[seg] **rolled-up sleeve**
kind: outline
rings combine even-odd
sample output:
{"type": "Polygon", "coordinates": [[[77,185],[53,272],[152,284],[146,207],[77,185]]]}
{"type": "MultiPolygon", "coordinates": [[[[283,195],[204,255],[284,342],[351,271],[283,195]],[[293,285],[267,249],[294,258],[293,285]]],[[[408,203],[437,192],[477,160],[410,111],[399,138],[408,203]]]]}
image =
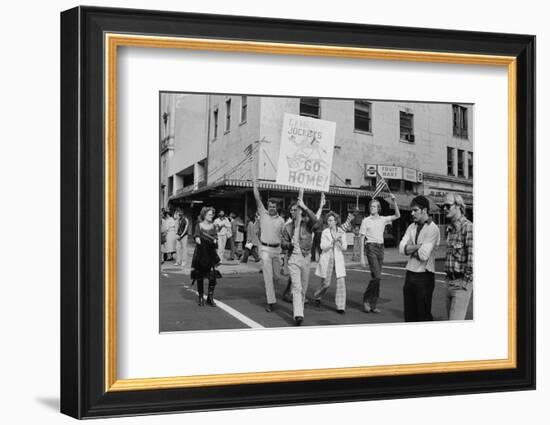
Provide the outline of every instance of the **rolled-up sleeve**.
{"type": "Polygon", "coordinates": [[[439,229],[435,226],[429,226],[428,228],[429,232],[423,240],[419,249],[417,252],[418,258],[423,261],[427,261],[429,258],[434,248],[439,245],[439,240],[440,238],[439,233],[439,229]]]}
{"type": "Polygon", "coordinates": [[[408,243],[410,242],[411,236],[411,226],[409,226],[406,231],[399,245],[399,252],[403,255],[407,255],[405,252],[405,248],[408,243]]]}

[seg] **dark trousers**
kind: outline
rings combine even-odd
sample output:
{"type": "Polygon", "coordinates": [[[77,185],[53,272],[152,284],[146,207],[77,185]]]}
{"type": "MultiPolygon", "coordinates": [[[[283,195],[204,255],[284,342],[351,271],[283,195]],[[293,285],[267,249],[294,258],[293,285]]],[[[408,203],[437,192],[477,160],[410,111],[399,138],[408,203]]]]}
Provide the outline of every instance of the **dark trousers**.
{"type": "Polygon", "coordinates": [[[251,254],[257,262],[261,260],[260,259],[258,253],[258,247],[253,245],[251,249],[245,248],[241,262],[243,263],[247,263],[248,259],[248,258],[251,254]]]}
{"type": "Polygon", "coordinates": [[[432,297],[435,285],[435,277],[434,273],[428,271],[419,273],[406,271],[405,282],[403,289],[404,303],[404,318],[405,322],[431,321],[433,320],[431,312],[432,302],[432,297]]]}
{"type": "Polygon", "coordinates": [[[372,309],[375,308],[380,295],[380,284],[384,254],[384,244],[367,243],[365,249],[368,262],[371,273],[371,278],[363,297],[363,302],[368,301],[372,309]]]}

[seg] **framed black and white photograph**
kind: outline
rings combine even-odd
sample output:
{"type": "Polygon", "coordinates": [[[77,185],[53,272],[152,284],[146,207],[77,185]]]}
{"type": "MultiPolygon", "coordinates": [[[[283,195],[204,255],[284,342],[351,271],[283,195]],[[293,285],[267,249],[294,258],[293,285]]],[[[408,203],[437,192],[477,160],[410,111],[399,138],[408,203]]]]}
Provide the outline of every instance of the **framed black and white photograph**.
{"type": "Polygon", "coordinates": [[[61,139],[62,193],[62,342],[61,412],[81,418],[534,389],[535,346],[534,287],[535,240],[534,127],[534,36],[152,11],[80,7],[61,13],[62,126],[61,139]]]}
{"type": "Polygon", "coordinates": [[[402,102],[344,99],[160,92],[160,207],[161,260],[159,284],[159,332],[175,332],[201,330],[278,328],[291,325],[320,326],[473,319],[473,242],[474,104],[402,102]],[[300,233],[295,240],[297,202],[301,188],[304,192],[300,233]],[[218,309],[200,309],[205,305],[218,309]]]}

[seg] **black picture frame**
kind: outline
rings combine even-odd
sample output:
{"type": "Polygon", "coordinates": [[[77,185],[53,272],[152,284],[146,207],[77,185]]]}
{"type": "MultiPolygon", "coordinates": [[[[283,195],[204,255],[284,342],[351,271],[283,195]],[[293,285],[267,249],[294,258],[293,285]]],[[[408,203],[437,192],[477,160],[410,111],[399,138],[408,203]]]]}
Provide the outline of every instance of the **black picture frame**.
{"type": "Polygon", "coordinates": [[[535,38],[530,35],[474,32],[229,16],[123,9],[77,7],[61,13],[61,357],[61,412],[76,418],[87,418],[159,413],[337,402],[535,389],[535,38]],[[521,216],[517,215],[517,328],[516,343],[517,367],[511,369],[321,380],[112,392],[105,390],[105,244],[105,166],[104,130],[105,84],[104,63],[105,51],[104,34],[108,32],[301,44],[512,56],[517,60],[516,130],[517,134],[516,202],[521,208],[521,216]]]}

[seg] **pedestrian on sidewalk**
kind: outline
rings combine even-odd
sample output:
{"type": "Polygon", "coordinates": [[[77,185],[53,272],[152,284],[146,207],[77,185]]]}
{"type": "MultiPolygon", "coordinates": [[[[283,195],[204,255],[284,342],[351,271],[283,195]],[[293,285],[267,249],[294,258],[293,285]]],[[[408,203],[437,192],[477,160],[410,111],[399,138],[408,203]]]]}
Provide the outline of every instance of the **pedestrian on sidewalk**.
{"type": "Polygon", "coordinates": [[[464,216],[466,207],[462,197],[458,194],[449,193],[446,197],[443,209],[451,223],[447,228],[447,247],[445,264],[446,280],[445,278],[446,290],[446,308],[449,320],[463,320],[465,319],[473,289],[473,224],[464,216]]]}
{"type": "Polygon", "coordinates": [[[172,261],[174,259],[174,255],[176,251],[176,229],[177,225],[170,211],[165,211],[164,215],[164,219],[161,225],[161,233],[164,233],[165,237],[165,241],[162,247],[163,256],[164,260],[172,261]]]}
{"type": "Polygon", "coordinates": [[[185,266],[187,262],[187,254],[188,234],[189,220],[184,216],[182,211],[177,210],[175,213],[175,219],[177,224],[176,239],[176,261],[175,265],[180,266],[185,266]]]}
{"type": "Polygon", "coordinates": [[[191,278],[197,281],[198,297],[198,306],[204,306],[204,278],[208,279],[208,291],[206,303],[215,308],[214,291],[217,282],[215,267],[220,261],[216,248],[217,248],[218,232],[215,225],[213,224],[214,210],[210,207],[202,207],[200,215],[200,222],[197,224],[194,235],[196,245],[192,261],[191,278]]]}
{"type": "Polygon", "coordinates": [[[321,249],[321,253],[315,274],[321,278],[320,286],[314,293],[313,297],[315,301],[315,306],[320,306],[322,298],[330,286],[333,272],[336,274],[336,288],[335,301],[337,312],[341,314],[345,313],[346,305],[346,293],[345,278],[346,274],[345,263],[343,252],[347,246],[344,230],[340,226],[340,220],[339,215],[331,211],[327,215],[326,220],[328,227],[322,231],[320,245],[321,249]]]}
{"type": "Polygon", "coordinates": [[[218,255],[222,263],[225,259],[225,249],[227,242],[228,238],[231,238],[231,224],[229,220],[225,215],[224,210],[220,210],[217,217],[213,223],[215,227],[217,232],[218,248],[218,255]]]}
{"type": "Polygon", "coordinates": [[[243,255],[240,263],[247,263],[250,255],[254,258],[256,262],[259,262],[260,260],[258,253],[258,249],[260,244],[259,239],[260,224],[259,221],[259,214],[257,213],[251,216],[249,222],[247,226],[247,235],[246,242],[243,255]]]}
{"type": "Polygon", "coordinates": [[[259,192],[257,178],[255,177],[253,183],[253,193],[256,201],[258,214],[260,219],[260,256],[262,260],[262,269],[266,295],[266,305],[265,310],[270,313],[275,306],[276,302],[274,279],[280,280],[281,258],[281,249],[282,233],[284,222],[278,213],[276,200],[268,199],[268,209],[264,206],[259,192]]]}
{"type": "Polygon", "coordinates": [[[365,312],[379,313],[380,311],[377,305],[380,294],[380,285],[384,254],[384,230],[387,225],[400,218],[400,213],[394,194],[389,194],[394,204],[395,214],[390,216],[381,216],[381,205],[378,200],[372,199],[369,204],[369,209],[370,215],[362,220],[360,228],[360,259],[362,267],[366,267],[365,254],[368,261],[371,274],[371,279],[363,295],[363,304],[365,312]]]}
{"type": "Polygon", "coordinates": [[[292,217],[292,222],[284,226],[283,234],[283,246],[287,249],[290,254],[288,265],[292,284],[292,291],[293,315],[296,325],[300,326],[304,319],[304,306],[309,280],[311,256],[311,252],[313,241],[313,233],[320,223],[315,214],[308,208],[303,201],[303,189],[300,189],[297,202],[292,204],[290,208],[290,212],[292,217]]]}
{"type": "Polygon", "coordinates": [[[409,256],[406,268],[405,282],[403,287],[404,307],[404,318],[406,322],[429,321],[433,320],[431,312],[433,291],[435,286],[435,253],[440,241],[440,233],[439,228],[432,220],[428,214],[429,208],[429,200],[420,194],[411,201],[411,214],[414,222],[409,225],[399,246],[400,253],[409,256]]]}

